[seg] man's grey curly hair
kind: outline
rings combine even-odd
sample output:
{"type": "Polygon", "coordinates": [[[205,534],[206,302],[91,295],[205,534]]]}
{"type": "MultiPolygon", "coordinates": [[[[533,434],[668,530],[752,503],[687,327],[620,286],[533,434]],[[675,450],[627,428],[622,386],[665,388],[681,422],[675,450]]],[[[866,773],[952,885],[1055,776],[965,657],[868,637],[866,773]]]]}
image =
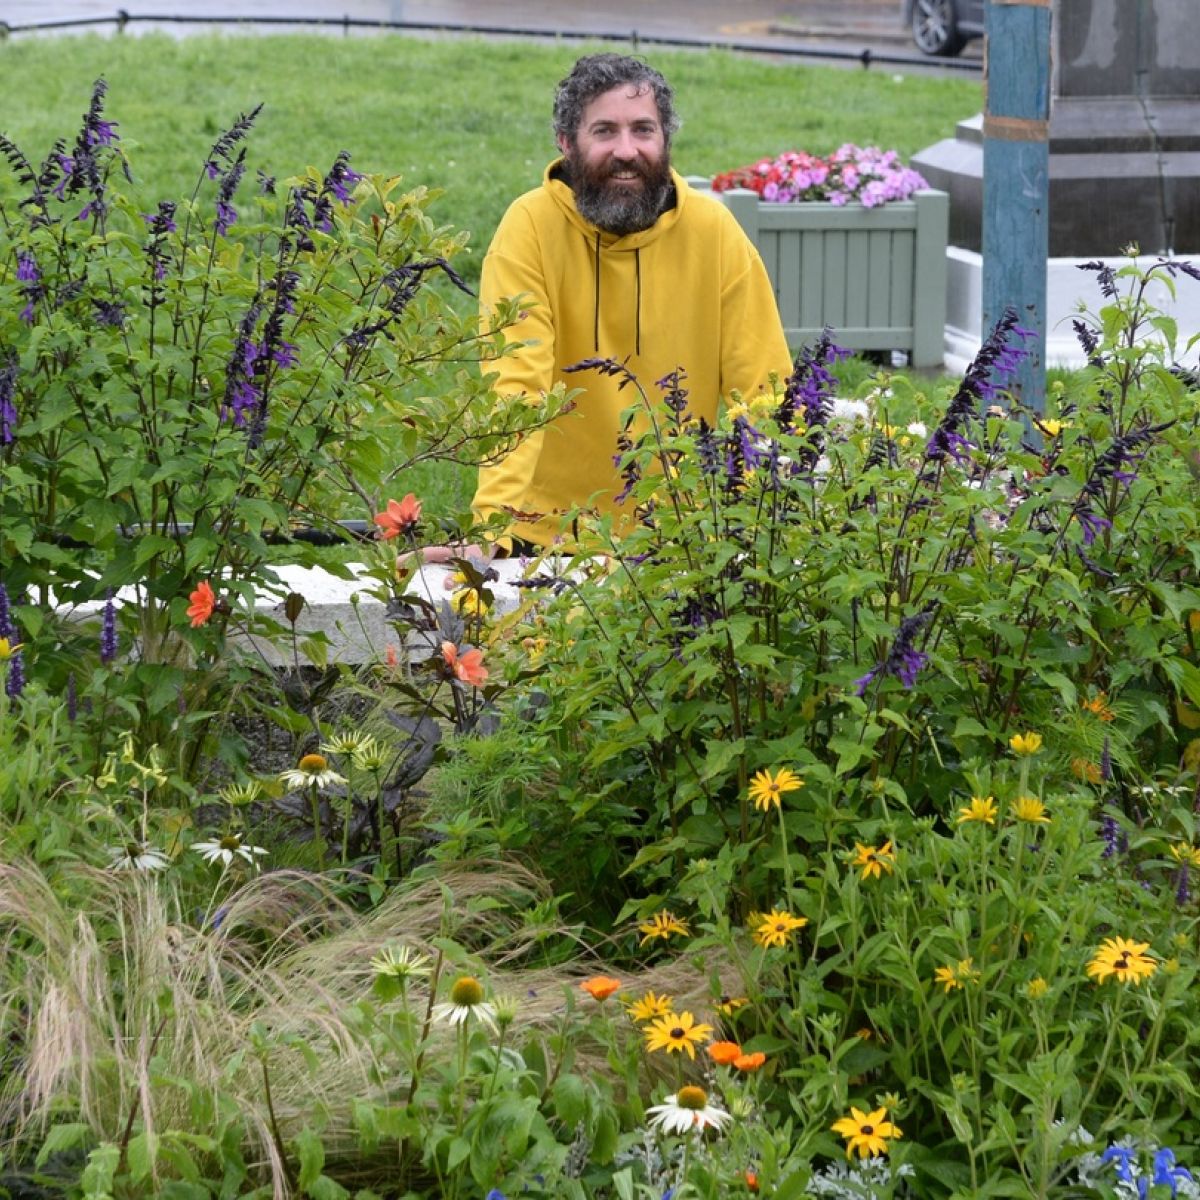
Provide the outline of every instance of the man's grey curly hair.
{"type": "Polygon", "coordinates": [[[667,146],[682,123],[674,108],[674,91],[660,73],[641,60],[613,53],[603,53],[582,57],[576,61],[571,71],[558,85],[554,101],[553,128],[556,135],[574,144],[585,107],[599,95],[626,84],[640,91],[650,89],[654,96],[667,146]]]}

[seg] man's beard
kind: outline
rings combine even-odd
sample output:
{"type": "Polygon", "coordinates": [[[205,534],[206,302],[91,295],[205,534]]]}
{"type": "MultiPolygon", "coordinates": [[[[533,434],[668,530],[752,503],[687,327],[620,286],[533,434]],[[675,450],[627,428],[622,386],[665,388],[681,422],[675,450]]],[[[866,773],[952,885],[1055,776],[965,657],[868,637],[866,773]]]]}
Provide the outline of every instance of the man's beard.
{"type": "Polygon", "coordinates": [[[652,166],[639,159],[625,163],[609,161],[598,168],[590,169],[576,149],[572,148],[565,155],[568,177],[573,190],[577,209],[583,217],[602,230],[621,236],[643,231],[653,226],[662,211],[672,188],[669,154],[665,149],[659,162],[652,166]],[[635,171],[641,180],[641,187],[631,187],[611,182],[615,171],[635,171]]]}

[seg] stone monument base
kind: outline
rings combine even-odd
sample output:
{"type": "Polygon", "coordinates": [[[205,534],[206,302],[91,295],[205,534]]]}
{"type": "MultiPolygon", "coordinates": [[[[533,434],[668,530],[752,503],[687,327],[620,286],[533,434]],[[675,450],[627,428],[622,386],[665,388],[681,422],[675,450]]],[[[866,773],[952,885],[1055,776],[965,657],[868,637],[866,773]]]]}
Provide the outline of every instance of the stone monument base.
{"type": "MultiPolygon", "coordinates": [[[[1050,258],[1047,265],[1046,366],[1080,367],[1087,361],[1070,323],[1082,307],[1096,313],[1104,302],[1095,281],[1095,273],[1078,269],[1087,258],[1050,258]]],[[[982,303],[982,255],[953,245],[947,249],[947,307],[944,366],[949,373],[963,372],[981,345],[982,303]]],[[[1164,284],[1156,280],[1147,290],[1147,300],[1177,322],[1176,360],[1194,368],[1198,363],[1198,347],[1187,350],[1188,340],[1200,333],[1200,282],[1177,273],[1175,299],[1164,284]]],[[[1160,260],[1149,255],[1138,258],[1105,258],[1101,260],[1117,270],[1134,262],[1143,269],[1160,260]]],[[[1175,256],[1200,268],[1200,253],[1175,256]]]]}

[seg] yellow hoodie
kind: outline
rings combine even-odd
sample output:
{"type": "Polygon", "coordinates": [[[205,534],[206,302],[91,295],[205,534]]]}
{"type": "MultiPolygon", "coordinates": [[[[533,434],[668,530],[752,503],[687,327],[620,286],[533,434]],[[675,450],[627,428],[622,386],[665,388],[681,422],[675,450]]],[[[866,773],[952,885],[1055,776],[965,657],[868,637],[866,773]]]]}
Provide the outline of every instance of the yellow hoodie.
{"type": "Polygon", "coordinates": [[[714,421],[719,399],[735,389],[748,396],[768,386],[770,373],[784,379],[792,367],[772,287],[757,251],[722,203],[692,190],[674,171],[675,202],[650,229],[624,237],[601,231],[578,214],[570,186],[561,177],[559,159],[547,168],[542,186],[516,199],[504,216],[483,262],[480,300],[486,314],[501,299],[525,293],[524,317],[509,335],[529,343],[497,363],[499,392],[537,396],[562,379],[569,388],[584,387],[573,410],[524,440],[497,466],[481,468],[473,509],[481,520],[500,512],[512,517],[511,535],[546,546],[562,531],[562,512],[582,504],[601,512],[611,511],[622,484],[614,463],[622,412],[638,399],[630,387],[618,391],[619,379],[588,371],[565,376],[563,368],[597,355],[626,363],[653,401],[662,402],[655,382],[678,368],[686,372],[687,413],[714,421]]]}

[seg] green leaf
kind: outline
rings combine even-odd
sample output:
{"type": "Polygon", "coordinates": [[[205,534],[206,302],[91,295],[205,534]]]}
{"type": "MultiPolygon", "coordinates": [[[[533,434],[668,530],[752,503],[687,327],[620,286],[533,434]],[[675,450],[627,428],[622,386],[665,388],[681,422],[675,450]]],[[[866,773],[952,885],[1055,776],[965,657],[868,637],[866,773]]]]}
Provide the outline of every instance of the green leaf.
{"type": "Polygon", "coordinates": [[[587,1112],[587,1097],[583,1082],[577,1075],[565,1075],[556,1082],[552,1094],[552,1100],[556,1117],[569,1129],[572,1129],[585,1119],[587,1112]]]}
{"type": "Polygon", "coordinates": [[[34,1164],[39,1168],[43,1167],[50,1156],[56,1153],[73,1149],[92,1139],[92,1130],[89,1125],[82,1123],[68,1123],[52,1126],[48,1132],[34,1164]]]}
{"type": "Polygon", "coordinates": [[[325,1159],[323,1144],[318,1134],[306,1126],[296,1136],[293,1141],[299,1159],[300,1169],[298,1183],[302,1190],[309,1188],[321,1174],[325,1159]]]}
{"type": "Polygon", "coordinates": [[[144,1131],[130,1139],[127,1147],[126,1160],[130,1177],[135,1182],[140,1182],[150,1177],[153,1172],[157,1158],[159,1139],[157,1134],[151,1131],[144,1131]]]}

